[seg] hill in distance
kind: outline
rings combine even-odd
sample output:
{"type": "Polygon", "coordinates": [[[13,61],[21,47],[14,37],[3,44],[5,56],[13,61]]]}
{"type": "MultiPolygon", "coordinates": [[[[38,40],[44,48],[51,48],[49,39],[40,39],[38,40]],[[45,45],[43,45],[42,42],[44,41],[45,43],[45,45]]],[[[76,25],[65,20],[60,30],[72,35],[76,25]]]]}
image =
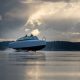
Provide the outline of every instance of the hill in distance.
{"type": "MultiPolygon", "coordinates": [[[[42,50],[49,51],[80,51],[80,42],[76,42],[62,41],[47,41],[46,44],[47,44],[45,48],[42,50]]],[[[0,50],[4,50],[7,49],[10,42],[14,42],[12,41],[4,41],[0,42],[0,50]]]]}

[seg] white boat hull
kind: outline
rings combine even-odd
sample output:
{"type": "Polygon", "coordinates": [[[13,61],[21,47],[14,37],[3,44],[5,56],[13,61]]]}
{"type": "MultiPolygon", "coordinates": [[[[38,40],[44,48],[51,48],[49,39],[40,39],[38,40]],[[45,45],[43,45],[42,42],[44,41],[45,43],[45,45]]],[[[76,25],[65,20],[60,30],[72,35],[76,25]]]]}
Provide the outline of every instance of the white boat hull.
{"type": "Polygon", "coordinates": [[[9,45],[10,48],[13,48],[18,50],[22,50],[35,51],[39,50],[45,47],[46,46],[46,42],[42,40],[26,40],[28,41],[24,40],[26,41],[19,41],[11,42],[9,45]]]}

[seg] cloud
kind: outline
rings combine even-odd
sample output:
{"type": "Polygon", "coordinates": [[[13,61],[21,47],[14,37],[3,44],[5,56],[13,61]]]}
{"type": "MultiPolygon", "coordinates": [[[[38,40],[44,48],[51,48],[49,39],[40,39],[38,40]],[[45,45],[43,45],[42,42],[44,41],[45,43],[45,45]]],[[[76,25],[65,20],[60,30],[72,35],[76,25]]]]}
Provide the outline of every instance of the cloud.
{"type": "Polygon", "coordinates": [[[29,18],[27,22],[27,24],[26,26],[29,26],[28,24],[31,24],[30,27],[32,24],[33,27],[37,25],[36,24],[38,25],[39,22],[41,26],[38,26],[39,29],[41,27],[42,28],[45,23],[47,25],[44,27],[49,28],[51,27],[51,28],[61,31],[65,32],[63,31],[65,31],[69,28],[70,28],[71,25],[71,28],[77,26],[75,25],[79,22],[80,18],[80,14],[79,16],[80,12],[79,10],[80,6],[79,7],[80,3],[77,4],[75,3],[70,4],[73,5],[67,8],[66,6],[68,6],[64,3],[44,3],[38,6],[38,10],[37,10],[34,12],[33,13],[29,18]],[[62,23],[63,20],[64,23],[62,23]],[[48,27],[49,25],[50,27],[48,27]],[[75,13],[76,12],[78,13],[75,13]]]}
{"type": "MultiPolygon", "coordinates": [[[[69,40],[69,41],[73,39],[76,40],[79,38],[79,34],[78,34],[80,31],[80,12],[79,10],[80,6],[80,2],[76,3],[72,2],[69,3],[71,4],[67,4],[65,3],[70,1],[68,0],[11,0],[7,1],[7,0],[5,1],[4,2],[0,1],[0,10],[1,8],[0,13],[1,17],[0,18],[0,38],[17,38],[22,36],[26,34],[26,32],[24,32],[25,28],[25,27],[23,27],[25,23],[26,23],[28,19],[32,19],[33,16],[37,14],[37,17],[33,20],[36,20],[32,22],[36,24],[36,22],[41,22],[40,26],[37,27],[40,31],[39,37],[44,36],[48,39],[46,40],[69,40]],[[72,32],[72,34],[68,34],[68,32],[72,32]],[[73,36],[71,37],[70,35],[75,35],[73,36]],[[26,4],[22,3],[25,2],[26,2],[26,4]],[[44,15],[42,13],[43,11],[44,15]],[[64,35],[62,34],[65,33],[64,35]],[[75,31],[75,34],[74,33],[75,31]],[[66,34],[68,35],[65,35],[66,34]]],[[[31,27],[30,26],[26,26],[26,29],[27,28],[31,27]]]]}
{"type": "Polygon", "coordinates": [[[0,22],[2,20],[2,16],[0,14],[0,22]]]}
{"type": "Polygon", "coordinates": [[[65,3],[74,2],[79,2],[80,0],[20,0],[20,2],[25,4],[26,3],[35,3],[48,2],[67,2],[65,3]]]}

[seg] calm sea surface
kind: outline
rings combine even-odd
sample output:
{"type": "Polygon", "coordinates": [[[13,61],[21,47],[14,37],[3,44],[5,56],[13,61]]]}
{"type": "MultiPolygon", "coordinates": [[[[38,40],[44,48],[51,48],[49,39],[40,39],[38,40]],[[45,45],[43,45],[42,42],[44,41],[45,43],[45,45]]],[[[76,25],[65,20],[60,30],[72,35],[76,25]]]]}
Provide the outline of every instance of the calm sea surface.
{"type": "Polygon", "coordinates": [[[9,51],[0,51],[0,80],[80,80],[80,52],[71,52],[65,51],[67,52],[62,51],[64,52],[59,51],[51,52],[37,52],[36,54],[32,52],[15,52],[11,51],[13,52],[9,51]]]}

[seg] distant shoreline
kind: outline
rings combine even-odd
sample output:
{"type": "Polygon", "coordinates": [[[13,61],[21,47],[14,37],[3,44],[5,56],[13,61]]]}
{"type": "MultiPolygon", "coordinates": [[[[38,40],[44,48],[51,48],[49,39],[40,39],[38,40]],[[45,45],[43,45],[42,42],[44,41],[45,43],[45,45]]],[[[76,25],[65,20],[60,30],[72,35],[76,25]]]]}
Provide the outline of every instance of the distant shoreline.
{"type": "MultiPolygon", "coordinates": [[[[47,45],[46,46],[43,50],[48,51],[80,51],[80,42],[76,42],[62,41],[46,41],[47,45]]],[[[1,41],[0,44],[0,50],[4,50],[8,48],[8,44],[11,42],[14,42],[12,41],[1,41]]]]}

